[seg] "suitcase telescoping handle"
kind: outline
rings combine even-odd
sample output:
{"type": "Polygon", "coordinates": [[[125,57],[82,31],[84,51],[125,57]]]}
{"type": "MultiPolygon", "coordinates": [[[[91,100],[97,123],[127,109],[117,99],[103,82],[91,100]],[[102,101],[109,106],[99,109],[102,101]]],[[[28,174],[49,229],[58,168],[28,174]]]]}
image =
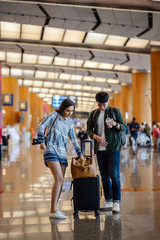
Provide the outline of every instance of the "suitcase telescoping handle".
{"type": "Polygon", "coordinates": [[[82,145],[86,143],[86,142],[90,143],[90,155],[92,158],[92,141],[90,140],[85,140],[81,141],[81,152],[83,148],[82,149],[82,145]]]}

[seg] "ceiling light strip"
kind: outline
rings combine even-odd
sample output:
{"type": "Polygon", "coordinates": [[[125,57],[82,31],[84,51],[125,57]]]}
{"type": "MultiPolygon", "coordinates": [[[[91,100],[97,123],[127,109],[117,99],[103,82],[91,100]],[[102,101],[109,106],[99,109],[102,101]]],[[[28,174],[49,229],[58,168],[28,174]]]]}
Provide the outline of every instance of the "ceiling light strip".
{"type": "Polygon", "coordinates": [[[28,44],[28,46],[49,47],[54,47],[70,49],[85,50],[91,50],[103,52],[112,52],[129,53],[148,54],[148,56],[151,52],[151,50],[150,49],[140,48],[136,48],[128,47],[110,46],[103,46],[94,44],[90,45],[89,44],[73,43],[58,42],[52,41],[54,42],[47,41],[35,40],[31,40],[15,39],[1,38],[0,41],[0,43],[11,44],[19,44],[27,46],[28,44]]]}
{"type": "MultiPolygon", "coordinates": [[[[55,67],[58,71],[58,69],[62,69],[62,67],[65,69],[70,69],[74,71],[74,73],[76,68],[76,70],[80,70],[84,71],[84,70],[88,71],[97,72],[114,73],[127,73],[131,74],[132,72],[131,68],[129,71],[120,71],[112,69],[108,69],[94,68],[76,67],[60,65],[55,65],[55,67]]],[[[3,66],[7,63],[8,65],[9,63],[9,65],[14,67],[15,66],[23,67],[23,66],[31,68],[33,71],[33,64],[23,63],[24,64],[18,63],[12,63],[2,62],[3,66]]],[[[34,64],[34,68],[35,67],[39,69],[41,68],[45,69],[43,68],[51,69],[52,69],[52,71],[54,66],[49,65],[45,65],[41,64],[43,65],[34,64]]]]}

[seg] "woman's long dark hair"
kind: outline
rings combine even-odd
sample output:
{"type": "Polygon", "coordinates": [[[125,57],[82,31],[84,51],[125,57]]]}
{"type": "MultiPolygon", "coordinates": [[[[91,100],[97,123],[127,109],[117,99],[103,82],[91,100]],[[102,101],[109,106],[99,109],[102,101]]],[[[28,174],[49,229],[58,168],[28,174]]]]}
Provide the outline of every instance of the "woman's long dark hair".
{"type": "Polygon", "coordinates": [[[66,100],[63,100],[58,110],[56,111],[60,114],[62,114],[65,109],[71,106],[73,106],[74,107],[74,111],[75,109],[75,105],[73,101],[69,99],[64,99],[66,100]]]}

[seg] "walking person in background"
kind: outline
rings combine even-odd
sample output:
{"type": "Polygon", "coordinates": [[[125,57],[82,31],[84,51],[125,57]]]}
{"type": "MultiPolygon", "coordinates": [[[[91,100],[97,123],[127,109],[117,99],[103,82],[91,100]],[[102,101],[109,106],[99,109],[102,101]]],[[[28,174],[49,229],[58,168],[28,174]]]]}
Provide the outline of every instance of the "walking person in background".
{"type": "MultiPolygon", "coordinates": [[[[85,125],[83,123],[82,127],[81,127],[77,137],[80,139],[80,143],[81,145],[82,141],[86,140],[88,137],[88,135],[86,131],[85,125]]],[[[85,150],[85,144],[82,144],[82,154],[85,150]]]]}
{"type": "Polygon", "coordinates": [[[127,149],[128,140],[129,132],[129,127],[126,121],[126,132],[125,130],[126,138],[126,142],[124,146],[125,149],[127,149]]]}
{"type": "Polygon", "coordinates": [[[39,124],[37,128],[38,140],[40,143],[40,147],[44,152],[44,161],[46,166],[49,167],[52,174],[54,178],[54,182],[52,190],[51,199],[51,207],[49,217],[59,219],[66,219],[65,213],[64,213],[57,209],[57,203],[61,193],[64,178],[67,165],[68,167],[67,156],[67,147],[68,135],[76,151],[77,155],[83,160],[83,156],[79,147],[74,130],[72,119],[70,118],[74,111],[75,107],[73,102],[69,99],[65,99],[61,104],[58,110],[51,113],[39,124]],[[47,138],[47,143],[45,144],[44,132],[47,126],[50,130],[51,129],[47,138]]]}
{"type": "Polygon", "coordinates": [[[152,134],[153,138],[154,148],[154,152],[157,153],[158,151],[158,146],[160,134],[160,123],[157,123],[155,128],[153,130],[153,136],[152,134]]]}
{"type": "Polygon", "coordinates": [[[104,194],[106,202],[102,209],[109,210],[112,208],[112,211],[116,213],[120,212],[120,208],[119,204],[121,200],[120,172],[120,154],[121,144],[120,131],[125,131],[126,127],[121,113],[119,109],[115,108],[114,107],[114,111],[116,116],[116,121],[114,121],[112,116],[111,107],[107,104],[109,104],[109,97],[108,93],[104,92],[98,92],[95,97],[98,107],[98,109],[92,111],[89,116],[87,123],[87,131],[89,136],[94,139],[94,149],[97,156],[97,160],[102,180],[104,194]]]}
{"type": "Polygon", "coordinates": [[[136,122],[136,118],[133,118],[132,121],[129,126],[130,130],[131,137],[132,147],[133,153],[135,156],[137,149],[137,144],[138,132],[140,128],[139,124],[140,123],[136,122]]]}

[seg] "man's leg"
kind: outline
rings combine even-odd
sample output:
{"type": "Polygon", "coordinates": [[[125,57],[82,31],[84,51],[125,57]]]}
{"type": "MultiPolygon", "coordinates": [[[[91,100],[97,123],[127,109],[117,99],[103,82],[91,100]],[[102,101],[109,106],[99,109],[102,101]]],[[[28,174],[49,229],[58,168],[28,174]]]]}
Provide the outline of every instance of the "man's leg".
{"type": "Polygon", "coordinates": [[[110,175],[112,181],[112,185],[113,201],[113,206],[112,210],[114,213],[118,213],[120,212],[120,208],[119,203],[121,199],[121,193],[120,176],[120,150],[109,154],[108,159],[109,163],[110,175]]]}
{"type": "Polygon", "coordinates": [[[97,156],[97,160],[101,176],[103,188],[105,199],[108,202],[112,201],[113,197],[112,196],[112,189],[110,177],[108,164],[107,155],[105,151],[98,151],[97,156]]]}
{"type": "Polygon", "coordinates": [[[134,137],[133,136],[131,137],[132,147],[133,153],[136,153],[136,142],[134,137]]]}
{"type": "Polygon", "coordinates": [[[117,151],[109,154],[108,159],[110,172],[110,176],[112,181],[112,188],[113,198],[113,202],[120,202],[121,198],[121,193],[120,176],[120,150],[117,151]]]}

